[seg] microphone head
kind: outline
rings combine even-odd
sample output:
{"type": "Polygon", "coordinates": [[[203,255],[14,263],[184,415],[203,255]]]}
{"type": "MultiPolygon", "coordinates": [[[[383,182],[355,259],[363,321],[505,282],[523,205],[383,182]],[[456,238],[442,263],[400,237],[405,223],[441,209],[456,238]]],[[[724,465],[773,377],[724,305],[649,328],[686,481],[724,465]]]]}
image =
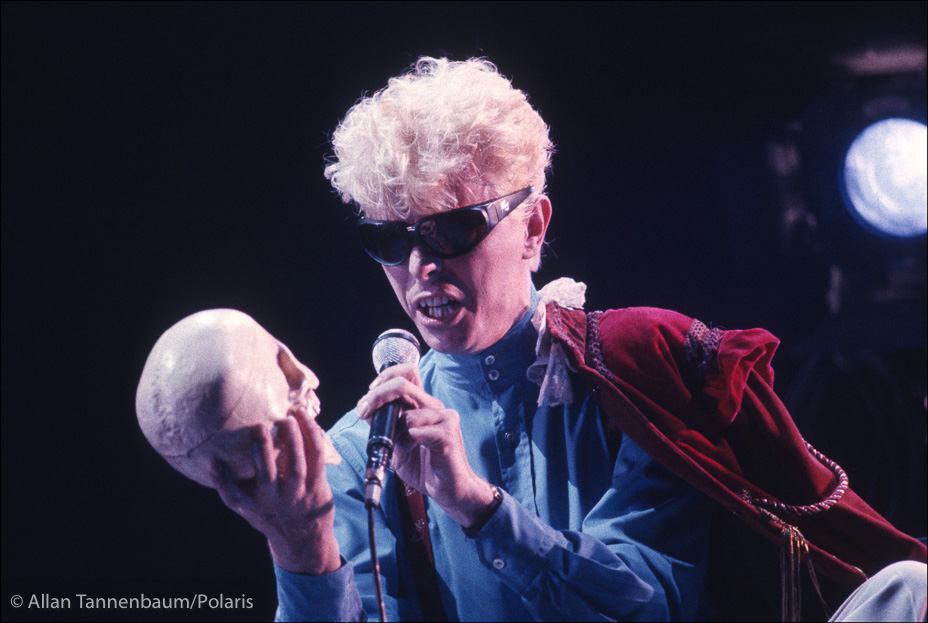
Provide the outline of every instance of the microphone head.
{"type": "Polygon", "coordinates": [[[410,332],[400,329],[390,329],[381,334],[374,343],[372,355],[374,365],[378,374],[388,367],[393,365],[410,363],[417,364],[420,356],[420,345],[417,339],[410,332]]]}

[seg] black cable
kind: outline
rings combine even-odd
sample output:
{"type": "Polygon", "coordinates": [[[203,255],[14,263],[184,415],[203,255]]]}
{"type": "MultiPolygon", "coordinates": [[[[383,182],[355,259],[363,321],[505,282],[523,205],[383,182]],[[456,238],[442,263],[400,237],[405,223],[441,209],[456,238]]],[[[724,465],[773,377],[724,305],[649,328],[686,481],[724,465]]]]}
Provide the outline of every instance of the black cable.
{"type": "Polygon", "coordinates": [[[376,550],[376,545],[374,521],[374,517],[375,505],[367,505],[368,515],[368,531],[374,582],[380,618],[381,623],[387,623],[380,573],[379,560],[376,550]]]}

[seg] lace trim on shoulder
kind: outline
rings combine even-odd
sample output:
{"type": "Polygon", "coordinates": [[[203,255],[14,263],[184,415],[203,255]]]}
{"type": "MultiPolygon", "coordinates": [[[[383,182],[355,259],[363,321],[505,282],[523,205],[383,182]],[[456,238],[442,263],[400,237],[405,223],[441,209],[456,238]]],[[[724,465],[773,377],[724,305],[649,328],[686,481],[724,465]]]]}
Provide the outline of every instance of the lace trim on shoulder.
{"type": "Polygon", "coordinates": [[[694,319],[684,339],[683,344],[684,359],[690,371],[690,377],[701,386],[705,384],[708,372],[715,362],[723,334],[723,330],[716,328],[709,329],[703,322],[694,319]]]}
{"type": "Polygon", "coordinates": [[[587,312],[587,348],[588,356],[592,358],[593,367],[602,375],[606,378],[613,381],[617,378],[608,368],[605,364],[602,350],[599,323],[601,317],[603,313],[602,311],[587,312]]]}

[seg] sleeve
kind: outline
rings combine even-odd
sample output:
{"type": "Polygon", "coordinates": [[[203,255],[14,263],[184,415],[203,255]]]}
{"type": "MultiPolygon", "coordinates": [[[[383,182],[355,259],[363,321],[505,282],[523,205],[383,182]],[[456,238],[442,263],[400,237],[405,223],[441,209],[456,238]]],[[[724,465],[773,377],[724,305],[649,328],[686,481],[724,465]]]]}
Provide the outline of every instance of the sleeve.
{"type": "Polygon", "coordinates": [[[278,604],[275,621],[367,621],[360,597],[354,582],[354,568],[342,558],[342,566],[334,572],[320,576],[314,576],[291,573],[274,565],[277,582],[278,604]]]}
{"type": "Polygon", "coordinates": [[[628,620],[694,620],[701,597],[709,539],[711,507],[707,498],[659,465],[629,439],[622,441],[613,474],[612,486],[584,519],[581,531],[559,531],[549,526],[505,493],[502,506],[474,538],[482,561],[494,570],[500,580],[518,594],[536,621],[568,620],[591,621],[628,620]]]}

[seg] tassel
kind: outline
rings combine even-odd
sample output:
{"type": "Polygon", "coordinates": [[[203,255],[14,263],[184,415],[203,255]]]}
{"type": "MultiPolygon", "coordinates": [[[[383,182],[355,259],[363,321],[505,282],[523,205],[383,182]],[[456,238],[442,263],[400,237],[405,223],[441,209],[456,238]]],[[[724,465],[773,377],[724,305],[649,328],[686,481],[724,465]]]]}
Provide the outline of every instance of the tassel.
{"type": "Polygon", "coordinates": [[[796,527],[785,522],[775,515],[762,508],[757,509],[766,516],[780,529],[782,539],[780,548],[781,570],[781,620],[785,623],[795,623],[801,621],[801,606],[802,602],[801,585],[801,571],[804,561],[807,566],[812,584],[817,594],[827,620],[831,615],[824,598],[812,562],[807,541],[801,531],[796,527]]]}

